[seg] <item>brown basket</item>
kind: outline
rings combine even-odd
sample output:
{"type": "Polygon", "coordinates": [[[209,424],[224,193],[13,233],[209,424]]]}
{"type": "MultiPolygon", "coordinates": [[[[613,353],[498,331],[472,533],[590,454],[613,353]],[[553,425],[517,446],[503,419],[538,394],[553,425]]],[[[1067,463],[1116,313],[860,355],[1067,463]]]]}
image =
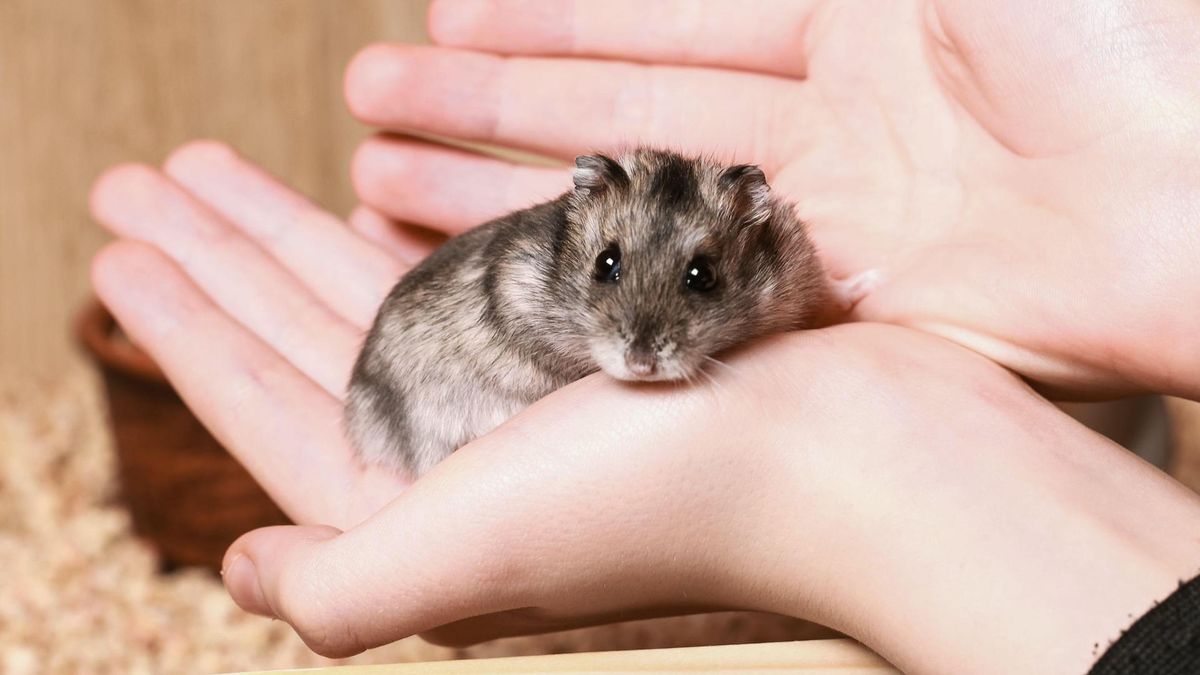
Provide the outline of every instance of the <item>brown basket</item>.
{"type": "Polygon", "coordinates": [[[260,527],[290,522],[237,461],[228,454],[189,411],[152,359],[122,336],[111,314],[94,300],[79,313],[76,326],[78,338],[102,371],[116,447],[122,498],[130,510],[135,531],[155,545],[163,556],[164,566],[197,565],[219,570],[224,550],[242,533],[260,527]]]}

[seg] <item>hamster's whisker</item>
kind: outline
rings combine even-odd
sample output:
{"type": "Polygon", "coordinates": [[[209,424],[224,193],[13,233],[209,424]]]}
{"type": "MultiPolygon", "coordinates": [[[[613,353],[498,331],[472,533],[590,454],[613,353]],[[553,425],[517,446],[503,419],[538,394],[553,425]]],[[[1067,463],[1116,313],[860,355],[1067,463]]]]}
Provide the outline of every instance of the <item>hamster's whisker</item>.
{"type": "Polygon", "coordinates": [[[697,369],[697,373],[705,378],[707,382],[712,385],[710,390],[718,404],[718,408],[723,414],[725,411],[725,400],[729,395],[727,388],[720,384],[715,377],[701,369],[697,369]]]}
{"type": "Polygon", "coordinates": [[[684,373],[683,379],[685,383],[688,387],[694,387],[696,384],[696,379],[692,373],[684,373]]]}
{"type": "Polygon", "coordinates": [[[711,356],[705,355],[703,358],[707,361],[715,365],[725,369],[736,376],[738,373],[737,369],[732,366],[717,359],[711,356]]]}

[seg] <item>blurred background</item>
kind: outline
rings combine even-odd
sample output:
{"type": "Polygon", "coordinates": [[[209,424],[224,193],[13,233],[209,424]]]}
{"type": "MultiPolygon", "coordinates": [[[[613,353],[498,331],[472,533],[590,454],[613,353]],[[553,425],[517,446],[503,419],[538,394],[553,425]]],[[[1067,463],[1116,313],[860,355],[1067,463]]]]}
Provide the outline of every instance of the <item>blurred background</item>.
{"type": "MultiPolygon", "coordinates": [[[[329,664],[308,651],[284,624],[244,615],[229,601],[212,569],[225,546],[241,531],[282,518],[188,414],[147,360],[125,343],[100,309],[88,308],[88,260],[107,238],[89,219],[86,200],[90,184],[105,166],[124,161],[160,162],[172,148],[193,137],[223,139],[335,213],[346,214],[355,203],[348,176],[349,156],[368,130],[351,120],[341,101],[341,73],[356,49],[376,41],[426,41],[422,0],[0,0],[0,570],[0,672],[206,672],[329,664]]],[[[781,617],[725,613],[502,641],[464,650],[433,647],[413,638],[354,658],[353,662],[380,662],[826,637],[824,629],[781,617]]],[[[1136,447],[1193,487],[1200,486],[1200,418],[1194,404],[1148,398],[1113,407],[1074,407],[1075,412],[1130,447],[1136,447]]]]}
{"type": "MultiPolygon", "coordinates": [[[[186,412],[150,365],[94,308],[89,311],[88,261],[108,237],[89,219],[86,194],[104,167],[127,160],[159,164],[171,149],[191,138],[223,139],[336,214],[347,214],[355,203],[348,172],[351,153],[368,130],[351,119],[342,102],[342,69],[358,49],[374,41],[426,42],[423,0],[0,0],[0,570],[0,673],[206,673],[245,669],[299,667],[332,663],[310,653],[285,625],[243,614],[226,596],[212,568],[237,532],[282,518],[186,412]]],[[[434,647],[414,638],[349,660],[363,663],[775,640],[828,635],[828,631],[781,617],[723,614],[625,625],[497,642],[465,650],[434,647]]]]}
{"type": "Polygon", "coordinates": [[[87,218],[87,188],[103,167],[122,161],[161,162],[168,151],[189,138],[206,137],[223,139],[335,212],[346,213],[354,202],[348,178],[349,156],[366,130],[351,119],[342,104],[341,79],[344,66],[357,49],[374,40],[425,41],[424,0],[259,0],[251,3],[234,0],[3,0],[0,4],[0,357],[0,374],[16,371],[52,374],[77,354],[64,327],[87,294],[87,261],[106,237],[87,218]]]}

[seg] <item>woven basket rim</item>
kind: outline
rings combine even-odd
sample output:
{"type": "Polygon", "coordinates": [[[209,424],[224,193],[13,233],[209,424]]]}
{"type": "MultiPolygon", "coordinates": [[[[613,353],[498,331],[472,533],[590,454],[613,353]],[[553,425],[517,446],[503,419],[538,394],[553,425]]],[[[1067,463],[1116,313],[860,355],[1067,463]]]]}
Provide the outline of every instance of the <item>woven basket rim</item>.
{"type": "Polygon", "coordinates": [[[97,298],[91,298],[79,311],[75,320],[75,334],[78,341],[89,355],[104,368],[130,375],[142,380],[165,385],[168,381],[162,371],[150,356],[126,339],[116,339],[118,328],[115,318],[97,298]]]}

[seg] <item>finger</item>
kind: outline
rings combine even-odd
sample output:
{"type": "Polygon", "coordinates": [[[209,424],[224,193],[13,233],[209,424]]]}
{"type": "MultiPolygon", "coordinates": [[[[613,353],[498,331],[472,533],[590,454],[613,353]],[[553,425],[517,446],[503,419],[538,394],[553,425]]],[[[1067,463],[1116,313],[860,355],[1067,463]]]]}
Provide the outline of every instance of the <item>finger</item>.
{"type": "Polygon", "coordinates": [[[243,542],[249,540],[245,534],[226,552],[222,564],[221,575],[230,595],[241,608],[248,612],[272,618],[285,616],[286,605],[277,608],[279,593],[275,592],[269,598],[262,588],[255,559],[268,568],[279,559],[298,557],[301,553],[298,549],[308,548],[332,539],[343,532],[333,526],[276,526],[261,528],[252,532],[254,559],[246,556],[247,546],[243,542]]]}
{"type": "MultiPolygon", "coordinates": [[[[288,591],[280,588],[289,584],[279,578],[287,572],[271,573],[274,568],[309,565],[324,554],[321,544],[329,543],[329,548],[338,545],[332,541],[343,532],[328,526],[289,527],[276,526],[260,529],[239,539],[227,552],[222,567],[223,580],[232,598],[245,611],[272,618],[281,618],[300,628],[298,632],[314,650],[326,656],[346,656],[375,646],[374,641],[351,631],[333,639],[323,634],[333,627],[345,625],[348,618],[353,626],[354,616],[339,616],[330,611],[314,614],[311,609],[297,606],[297,590],[288,591]],[[261,587],[264,582],[272,589],[270,595],[261,587]],[[259,564],[268,572],[260,577],[259,564]]],[[[435,644],[453,647],[463,647],[496,639],[575,629],[620,622],[716,611],[727,608],[711,605],[701,606],[681,603],[663,607],[630,609],[590,615],[549,616],[543,611],[520,609],[483,615],[452,622],[421,633],[422,638],[435,644]]],[[[365,605],[360,611],[373,611],[373,606],[365,605]]],[[[393,632],[392,639],[400,637],[401,633],[393,632]]]]}
{"type": "Polygon", "coordinates": [[[359,327],[367,327],[388,291],[406,269],[393,258],[349,230],[337,219],[283,184],[259,167],[241,158],[228,146],[214,141],[197,141],[182,146],[171,155],[165,164],[165,172],[273,256],[316,296],[337,313],[359,327]]]}
{"type": "Polygon", "coordinates": [[[596,149],[611,149],[614,143],[663,145],[713,153],[725,160],[759,162],[769,171],[775,169],[774,158],[792,149],[792,130],[805,127],[802,117],[814,103],[800,82],[771,76],[722,70],[552,58],[502,57],[454,49],[380,44],[361,51],[346,71],[345,94],[351,112],[368,124],[516,147],[565,158],[596,149]]]}
{"type": "MultiPolygon", "coordinates": [[[[405,522],[406,530],[377,527],[342,534],[324,527],[273,527],[252,531],[238,539],[227,552],[223,578],[232,599],[246,611],[287,621],[313,652],[332,658],[345,657],[454,620],[486,611],[486,607],[513,602],[504,593],[504,584],[479,575],[495,565],[483,567],[467,546],[455,545],[453,539],[464,533],[454,522],[440,518],[428,527],[416,522],[405,522]],[[369,579],[388,579],[382,585],[369,579]],[[483,586],[494,586],[491,593],[483,586]]],[[[469,521],[472,517],[462,512],[459,517],[469,521]]],[[[400,526],[389,518],[392,528],[400,526]]],[[[485,533],[470,532],[475,538],[485,533]]]]}
{"type": "Polygon", "coordinates": [[[499,216],[558,196],[571,187],[570,175],[566,170],[521,165],[471,152],[423,142],[386,136],[377,136],[363,142],[353,159],[353,174],[356,190],[364,202],[394,218],[408,222],[417,222],[434,229],[456,234],[499,216]]]}
{"type": "Polygon", "coordinates": [[[92,278],[95,289],[131,338],[149,352],[199,419],[296,522],[330,522],[347,526],[359,520],[399,490],[399,481],[363,472],[341,434],[341,404],[219,309],[179,269],[154,248],[137,242],[119,241],[103,249],[93,261],[92,278]]]}
{"type": "Polygon", "coordinates": [[[759,0],[751,7],[738,0],[699,3],[692,0],[670,0],[648,3],[643,0],[612,0],[602,3],[581,1],[549,3],[539,0],[437,0],[429,8],[429,31],[435,43],[447,46],[487,50],[511,54],[589,56],[648,62],[712,66],[760,71],[798,77],[805,73],[807,28],[817,0],[759,0]]]}
{"type": "Polygon", "coordinates": [[[427,256],[446,239],[445,235],[431,230],[390,220],[385,215],[366,205],[358,205],[348,218],[348,225],[361,236],[386,251],[407,266],[411,267],[427,256]]]}
{"type": "Polygon", "coordinates": [[[175,184],[150,167],[127,165],[108,170],[97,182],[91,198],[93,213],[115,234],[152,244],[174,259],[220,308],[241,323],[333,396],[343,396],[361,336],[361,330],[349,324],[310,294],[297,280],[268,255],[175,184]]]}

